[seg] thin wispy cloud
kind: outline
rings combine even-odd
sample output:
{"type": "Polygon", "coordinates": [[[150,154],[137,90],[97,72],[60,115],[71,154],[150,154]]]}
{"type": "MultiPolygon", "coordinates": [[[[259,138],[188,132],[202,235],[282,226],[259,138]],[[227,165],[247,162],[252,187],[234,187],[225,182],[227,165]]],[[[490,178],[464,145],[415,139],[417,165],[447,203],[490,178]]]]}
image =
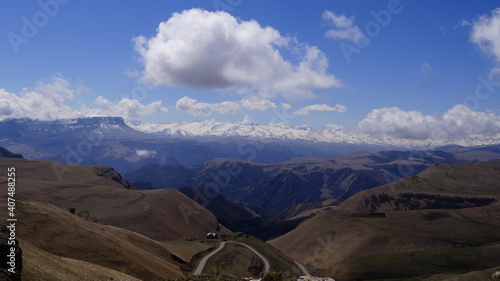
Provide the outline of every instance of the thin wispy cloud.
{"type": "Polygon", "coordinates": [[[430,63],[426,62],[422,64],[421,65],[421,73],[423,74],[427,74],[432,72],[432,67],[430,63]]]}
{"type": "Polygon", "coordinates": [[[218,103],[205,103],[199,102],[195,99],[185,96],[178,100],[176,104],[176,109],[187,114],[195,116],[207,116],[213,113],[224,114],[235,114],[240,113],[247,110],[254,111],[265,111],[271,108],[277,108],[276,104],[268,100],[264,99],[242,99],[238,101],[226,101],[218,103]]]}
{"type": "Polygon", "coordinates": [[[325,11],[322,16],[327,23],[333,27],[325,32],[325,37],[333,39],[341,40],[345,40],[355,42],[362,42],[366,39],[363,33],[360,28],[356,25],[354,23],[355,18],[353,17],[349,18],[345,15],[340,14],[336,14],[332,11],[325,11]]]}
{"type": "Polygon", "coordinates": [[[471,25],[470,21],[463,19],[457,23],[454,28],[456,29],[456,28],[469,26],[471,25]]]}
{"type": "Polygon", "coordinates": [[[283,107],[283,109],[288,110],[292,108],[292,105],[287,103],[280,103],[281,107],[283,107]]]}
{"type": "Polygon", "coordinates": [[[307,116],[308,115],[310,111],[317,111],[326,112],[328,111],[345,112],[348,110],[345,106],[337,104],[333,107],[329,105],[325,104],[316,104],[314,105],[310,105],[293,112],[294,116],[295,115],[307,116]]]}
{"type": "Polygon", "coordinates": [[[438,27],[442,35],[445,36],[446,34],[446,28],[444,26],[440,26],[438,27]]]}

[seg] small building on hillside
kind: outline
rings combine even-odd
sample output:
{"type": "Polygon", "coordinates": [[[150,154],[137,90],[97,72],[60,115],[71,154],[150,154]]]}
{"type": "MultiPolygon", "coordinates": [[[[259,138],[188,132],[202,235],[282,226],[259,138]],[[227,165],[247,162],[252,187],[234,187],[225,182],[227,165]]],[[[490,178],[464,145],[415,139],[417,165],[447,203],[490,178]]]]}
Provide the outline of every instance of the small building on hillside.
{"type": "Polygon", "coordinates": [[[208,233],[207,235],[207,239],[218,239],[218,234],[216,233],[208,233]]]}

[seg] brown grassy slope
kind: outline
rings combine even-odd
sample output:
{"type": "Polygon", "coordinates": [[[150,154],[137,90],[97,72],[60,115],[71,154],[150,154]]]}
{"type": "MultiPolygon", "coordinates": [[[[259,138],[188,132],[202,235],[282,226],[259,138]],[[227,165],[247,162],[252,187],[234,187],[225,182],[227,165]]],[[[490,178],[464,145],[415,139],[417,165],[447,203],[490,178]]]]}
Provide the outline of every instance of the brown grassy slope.
{"type": "MultiPolygon", "coordinates": [[[[0,158],[0,188],[6,191],[7,167],[16,167],[16,199],[28,201],[35,200],[45,202],[66,209],[73,208],[75,213],[89,220],[125,228],[140,233],[156,240],[168,240],[184,237],[200,236],[216,230],[218,226],[216,217],[181,193],[175,190],[162,190],[140,191],[125,188],[120,182],[119,174],[107,167],[101,166],[79,166],[62,164],[49,161],[31,161],[20,159],[14,159],[0,158]]],[[[6,193],[0,194],[0,198],[5,198],[6,193]]],[[[223,234],[226,230],[223,226],[221,230],[223,234]]]]}
{"type": "MultiPolygon", "coordinates": [[[[344,261],[350,259],[372,255],[425,251],[482,245],[500,240],[500,212],[498,206],[485,207],[460,210],[432,210],[397,212],[388,213],[387,218],[352,218],[350,214],[338,211],[332,211],[317,216],[308,220],[294,230],[277,239],[270,241],[271,244],[291,257],[315,269],[316,274],[325,275],[332,275],[347,266],[344,261]]],[[[391,267],[401,267],[397,260],[391,267]]],[[[498,256],[497,264],[500,264],[500,256],[498,256]]],[[[348,276],[352,272],[343,272],[348,276]]]]}
{"type": "Polygon", "coordinates": [[[247,237],[246,236],[238,237],[233,236],[231,239],[248,245],[252,247],[266,257],[269,261],[271,265],[271,271],[292,273],[297,275],[300,274],[300,271],[294,262],[294,260],[289,257],[282,252],[268,244],[268,243],[258,239],[251,236],[247,237]]]}
{"type": "Polygon", "coordinates": [[[211,243],[205,239],[196,239],[196,241],[188,241],[185,239],[179,239],[167,241],[162,241],[165,247],[170,250],[173,254],[181,259],[186,262],[191,262],[194,256],[200,253],[211,249],[215,249],[217,245],[215,241],[211,243]]]}
{"type": "Polygon", "coordinates": [[[33,246],[25,241],[21,241],[23,252],[23,265],[22,280],[27,281],[61,281],[84,280],[123,280],[138,281],[140,280],[129,275],[98,265],[78,260],[67,258],[57,256],[33,246]]]}
{"type": "MultiPolygon", "coordinates": [[[[88,262],[145,280],[162,280],[167,277],[172,278],[182,276],[180,269],[180,264],[173,260],[172,254],[163,244],[136,233],[116,227],[89,222],[57,207],[39,202],[26,202],[18,201],[17,237],[31,245],[27,247],[28,252],[33,251],[27,254],[28,260],[26,267],[32,267],[28,272],[40,272],[39,265],[46,262],[43,255],[37,255],[37,251],[34,247],[56,256],[88,262]]],[[[80,268],[71,268],[78,276],[85,267],[80,268]]],[[[48,269],[46,274],[59,274],[48,269]]]]}
{"type": "MultiPolygon", "coordinates": [[[[490,194],[498,197],[500,186],[499,162],[452,165],[441,164],[423,172],[415,179],[410,178],[385,186],[362,192],[341,204],[339,208],[319,214],[304,222],[294,230],[269,243],[291,257],[315,269],[318,274],[330,275],[339,271],[341,267],[349,267],[342,261],[353,260],[359,257],[392,253],[402,253],[424,251],[439,249],[453,249],[457,247],[476,246],[500,241],[500,209],[498,204],[490,206],[456,210],[426,210],[393,212],[387,213],[387,218],[367,218],[351,217],[352,212],[357,211],[357,202],[369,194],[377,194],[381,192],[422,192],[452,194],[458,194],[468,196],[486,196],[490,194]]],[[[403,261],[396,259],[388,269],[404,266],[403,261]]],[[[352,272],[341,273],[348,278],[352,272]]]]}
{"type": "Polygon", "coordinates": [[[374,281],[391,280],[409,281],[426,280],[431,276],[435,278],[430,280],[446,280],[445,275],[450,280],[465,280],[469,281],[476,280],[491,280],[484,278],[478,278],[482,275],[493,268],[498,267],[499,263],[499,258],[500,244],[490,244],[479,247],[470,247],[441,250],[437,250],[405,253],[387,254],[382,254],[356,258],[345,260],[334,274],[339,281],[350,280],[370,280],[374,281]],[[456,278],[451,279],[451,275],[456,278]]]}
{"type": "Polygon", "coordinates": [[[290,220],[297,219],[307,217],[319,212],[332,209],[332,206],[337,205],[341,202],[339,199],[329,199],[322,201],[310,202],[306,202],[293,205],[288,208],[274,217],[278,221],[290,220]]]}
{"type": "MultiPolygon", "coordinates": [[[[500,179],[494,176],[500,172],[500,162],[478,162],[467,164],[450,164],[442,163],[429,168],[418,175],[412,176],[393,183],[360,192],[343,202],[339,209],[362,213],[368,211],[360,205],[365,198],[369,198],[373,195],[378,195],[382,193],[395,196],[404,192],[434,194],[449,196],[474,197],[483,197],[494,198],[500,202],[500,179]]],[[[324,201],[298,204],[291,207],[286,211],[293,211],[301,208],[306,209],[301,212],[290,213],[294,216],[284,213],[284,219],[292,219],[304,217],[309,217],[311,214],[316,215],[332,209],[335,201],[329,200],[324,201]],[[309,208],[304,208],[304,205],[309,205],[309,208]]],[[[374,212],[387,212],[394,211],[394,206],[389,204],[382,204],[374,212]]]]}
{"type": "MultiPolygon", "coordinates": [[[[418,175],[406,178],[396,182],[368,190],[360,192],[343,202],[339,209],[355,212],[364,212],[361,202],[366,198],[383,193],[390,195],[397,195],[405,192],[414,193],[439,194],[440,195],[470,197],[490,197],[500,201],[500,162],[481,162],[462,164],[447,164],[443,163],[435,165],[425,170],[418,175]]],[[[385,204],[377,208],[376,212],[382,212],[393,211],[393,206],[385,204]]]]}
{"type": "Polygon", "coordinates": [[[242,277],[260,277],[264,270],[264,264],[261,259],[247,248],[243,246],[229,243],[230,244],[225,245],[224,249],[208,260],[207,264],[202,274],[215,275],[230,275],[242,277]]]}
{"type": "Polygon", "coordinates": [[[494,280],[491,275],[497,271],[500,271],[500,265],[499,267],[495,267],[490,269],[478,271],[474,271],[463,274],[441,274],[434,276],[429,277],[423,280],[424,281],[475,281],[494,280]]]}

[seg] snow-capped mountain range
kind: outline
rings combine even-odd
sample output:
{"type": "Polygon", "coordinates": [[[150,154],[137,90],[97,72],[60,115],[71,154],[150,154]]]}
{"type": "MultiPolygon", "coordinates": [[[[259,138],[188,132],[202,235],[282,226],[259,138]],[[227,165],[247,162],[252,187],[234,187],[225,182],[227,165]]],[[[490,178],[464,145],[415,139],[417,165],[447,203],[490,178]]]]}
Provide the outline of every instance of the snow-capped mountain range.
{"type": "Polygon", "coordinates": [[[127,172],[153,162],[171,165],[182,165],[187,166],[198,165],[215,158],[228,158],[265,163],[281,162],[300,157],[325,157],[333,155],[343,155],[360,151],[375,152],[385,150],[409,150],[422,151],[431,150],[437,146],[456,144],[464,146],[475,146],[499,144],[500,136],[489,139],[483,136],[471,136],[467,139],[453,141],[400,139],[387,136],[373,136],[345,127],[330,125],[320,128],[305,126],[293,126],[282,124],[256,125],[248,118],[242,122],[234,123],[213,121],[185,122],[162,124],[154,124],[126,122],[120,117],[94,117],[45,121],[24,118],[0,121],[0,145],[13,152],[23,155],[26,159],[49,160],[73,164],[88,165],[100,164],[110,166],[121,172],[127,172]]]}
{"type": "Polygon", "coordinates": [[[299,126],[294,126],[281,123],[272,123],[265,125],[255,124],[248,116],[241,122],[220,122],[212,119],[201,121],[162,123],[147,123],[131,121],[125,121],[120,117],[99,117],[55,120],[51,121],[43,121],[24,118],[0,121],[0,128],[10,136],[19,135],[32,135],[63,134],[68,131],[79,130],[85,130],[96,134],[111,133],[116,137],[120,135],[129,136],[146,134],[161,135],[182,138],[214,137],[219,138],[239,138],[263,141],[269,140],[294,141],[306,141],[335,144],[370,145],[393,148],[431,149],[435,147],[449,145],[476,146],[500,144],[500,132],[492,136],[487,136],[479,134],[453,139],[449,138],[443,139],[436,138],[416,139],[400,138],[385,134],[373,135],[367,134],[353,128],[331,124],[321,127],[314,127],[305,125],[299,126]]]}
{"type": "Polygon", "coordinates": [[[235,123],[229,122],[220,122],[212,120],[185,122],[163,123],[140,123],[126,122],[129,126],[139,131],[146,133],[159,134],[178,137],[221,137],[246,138],[263,140],[267,139],[282,140],[302,140],[318,142],[331,143],[364,144],[414,148],[430,148],[453,144],[465,146],[492,145],[500,143],[500,132],[491,138],[483,135],[470,135],[466,138],[454,139],[425,139],[421,140],[398,138],[387,135],[372,135],[360,132],[355,129],[332,124],[319,128],[308,126],[292,126],[281,123],[274,123],[266,125],[261,125],[253,123],[247,116],[244,121],[235,123]]]}

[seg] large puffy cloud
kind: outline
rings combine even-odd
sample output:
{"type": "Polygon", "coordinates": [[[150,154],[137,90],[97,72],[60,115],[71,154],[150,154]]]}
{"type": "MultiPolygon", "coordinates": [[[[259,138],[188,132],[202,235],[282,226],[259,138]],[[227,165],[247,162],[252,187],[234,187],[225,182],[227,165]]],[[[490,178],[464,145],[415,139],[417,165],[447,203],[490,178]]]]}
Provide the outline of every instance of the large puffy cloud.
{"type": "Polygon", "coordinates": [[[442,130],[444,130],[449,137],[460,137],[478,134],[488,136],[493,136],[500,133],[500,117],[494,113],[490,113],[474,111],[463,105],[457,105],[445,113],[442,118],[442,130]]]}
{"type": "Polygon", "coordinates": [[[344,15],[338,15],[331,11],[325,11],[323,14],[323,19],[333,26],[333,28],[328,30],[325,34],[326,37],[334,39],[345,40],[356,42],[362,42],[366,39],[363,33],[358,26],[354,25],[354,17],[350,18],[344,15]]]}
{"type": "Polygon", "coordinates": [[[138,101],[124,98],[116,103],[114,103],[102,97],[97,98],[96,103],[101,108],[90,108],[84,105],[79,109],[74,109],[67,105],[67,102],[75,97],[75,92],[71,89],[70,84],[67,80],[60,76],[56,76],[44,81],[38,82],[36,87],[32,89],[26,89],[17,94],[7,92],[5,89],[0,89],[0,120],[11,118],[21,118],[25,117],[42,120],[50,120],[94,116],[119,116],[128,119],[136,119],[140,117],[158,112],[164,112],[168,109],[163,107],[161,101],[157,101],[146,105],[142,104],[138,101]]]}
{"type": "Polygon", "coordinates": [[[184,112],[191,115],[198,116],[207,116],[214,112],[221,114],[233,114],[240,113],[245,110],[262,111],[278,107],[274,103],[268,100],[264,99],[244,99],[237,101],[226,101],[219,103],[201,103],[196,101],[198,100],[185,96],[178,100],[176,104],[177,110],[184,112]]]}
{"type": "Polygon", "coordinates": [[[491,16],[485,15],[480,16],[477,20],[472,23],[472,27],[470,35],[470,41],[478,45],[481,50],[486,54],[494,57],[497,62],[500,62],[500,7],[492,11],[491,16]]]}
{"type": "Polygon", "coordinates": [[[270,27],[262,27],[254,20],[246,21],[240,20],[225,12],[211,12],[198,9],[193,9],[174,14],[165,22],[160,23],[155,36],[149,39],[141,36],[134,39],[136,51],[140,54],[144,67],[140,78],[145,82],[157,85],[212,89],[233,90],[245,94],[256,94],[266,98],[281,96],[291,99],[309,98],[314,96],[313,90],[338,87],[342,84],[333,76],[327,73],[328,62],[326,56],[318,48],[300,43],[295,39],[282,36],[278,31],[270,27]],[[281,51],[290,51],[293,57],[289,62],[284,58],[281,51]]]}
{"type": "Polygon", "coordinates": [[[500,117],[494,113],[490,113],[473,111],[463,105],[456,105],[441,116],[437,116],[425,115],[418,111],[405,111],[396,107],[375,109],[370,112],[365,119],[358,124],[357,129],[364,133],[375,135],[387,135],[398,138],[424,140],[426,139],[439,140],[451,140],[465,138],[475,135],[494,136],[500,133],[500,117]]]}
{"type": "Polygon", "coordinates": [[[348,110],[345,106],[337,104],[333,107],[326,104],[316,104],[314,105],[310,105],[293,112],[294,115],[298,115],[307,116],[310,110],[311,111],[330,111],[345,112],[348,110]]]}
{"type": "Polygon", "coordinates": [[[404,111],[395,106],[391,108],[385,108],[375,109],[368,113],[367,117],[360,122],[357,127],[364,133],[375,134],[386,134],[402,138],[417,139],[425,139],[431,137],[431,131],[428,129],[434,129],[434,126],[438,123],[436,118],[431,116],[427,116],[417,111],[404,111]]]}

